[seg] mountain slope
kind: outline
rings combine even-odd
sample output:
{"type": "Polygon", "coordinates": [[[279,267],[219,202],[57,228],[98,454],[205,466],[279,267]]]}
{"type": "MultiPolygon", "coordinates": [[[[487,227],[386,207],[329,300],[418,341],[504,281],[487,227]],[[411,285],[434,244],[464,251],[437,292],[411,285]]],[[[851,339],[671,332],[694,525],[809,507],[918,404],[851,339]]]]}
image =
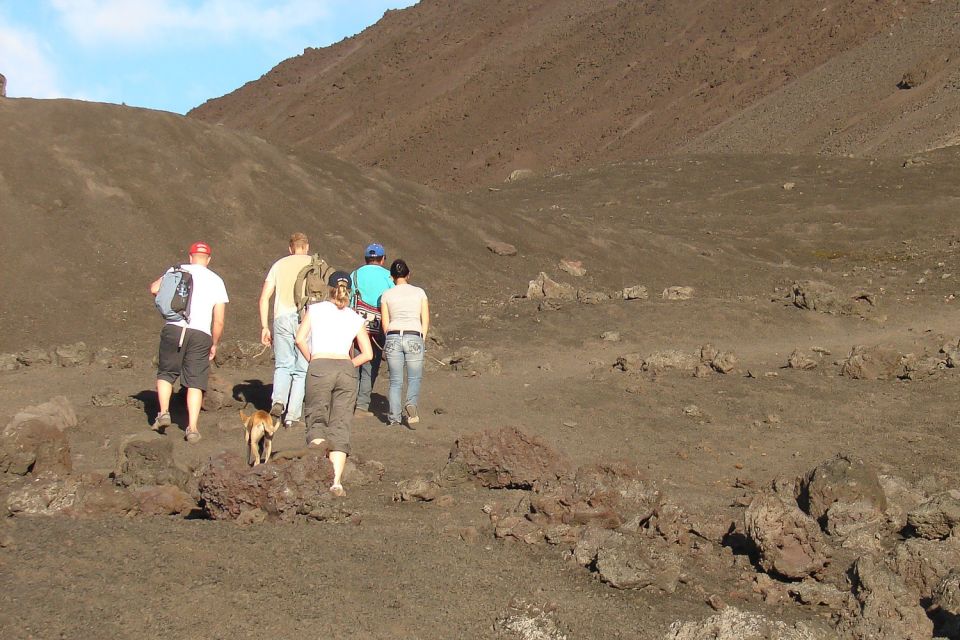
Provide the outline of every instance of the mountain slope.
{"type": "MultiPolygon", "coordinates": [[[[359,165],[376,165],[419,182],[451,189],[502,181],[513,169],[557,170],[646,157],[691,148],[706,152],[728,148],[733,135],[700,144],[700,136],[730,121],[834,61],[896,31],[916,59],[936,52],[938,46],[925,30],[926,22],[956,23],[954,5],[914,0],[863,2],[855,0],[805,1],[622,2],[613,0],[541,0],[519,3],[507,0],[425,0],[410,9],[392,12],[361,34],[324,49],[309,49],[234,92],[196,108],[188,116],[253,132],[282,146],[328,150],[359,165]]],[[[878,87],[876,73],[846,73],[835,83],[841,108],[855,119],[866,87],[899,99],[901,110],[916,107],[919,92],[898,93],[896,84],[914,62],[894,57],[877,59],[887,79],[878,87]]],[[[775,138],[775,147],[763,136],[751,136],[736,149],[749,152],[821,151],[854,152],[873,148],[853,140],[828,145],[833,130],[814,121],[808,129],[775,138]]],[[[896,109],[874,120],[863,136],[889,130],[890,145],[909,153],[929,146],[926,138],[915,140],[913,126],[902,127],[896,109]]],[[[805,93],[777,111],[786,122],[811,110],[822,114],[818,93],[805,93]]],[[[960,129],[955,112],[941,125],[943,131],[960,129]]],[[[958,102],[956,91],[944,94],[952,106],[958,102]]],[[[830,81],[821,72],[818,83],[830,81]]]]}

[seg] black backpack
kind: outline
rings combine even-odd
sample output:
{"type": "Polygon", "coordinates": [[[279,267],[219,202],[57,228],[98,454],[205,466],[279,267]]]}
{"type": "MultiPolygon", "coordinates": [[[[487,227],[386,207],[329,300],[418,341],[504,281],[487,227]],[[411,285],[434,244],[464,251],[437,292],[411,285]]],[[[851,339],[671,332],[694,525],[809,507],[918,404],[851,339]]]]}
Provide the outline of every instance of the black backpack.
{"type": "Polygon", "coordinates": [[[301,269],[297,276],[294,286],[294,300],[298,313],[302,318],[305,308],[312,304],[326,300],[329,296],[329,290],[328,279],[334,269],[315,253],[309,264],[301,269]]]}

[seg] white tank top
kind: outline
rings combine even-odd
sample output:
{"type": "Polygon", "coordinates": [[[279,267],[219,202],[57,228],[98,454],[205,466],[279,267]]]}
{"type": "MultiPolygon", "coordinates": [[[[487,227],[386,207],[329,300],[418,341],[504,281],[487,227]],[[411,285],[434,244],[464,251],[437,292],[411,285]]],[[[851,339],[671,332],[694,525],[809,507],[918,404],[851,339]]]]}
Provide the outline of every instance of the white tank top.
{"type": "Polygon", "coordinates": [[[353,341],[365,322],[357,313],[348,307],[340,309],[329,300],[308,306],[311,332],[311,354],[317,354],[324,353],[348,356],[353,341]]]}

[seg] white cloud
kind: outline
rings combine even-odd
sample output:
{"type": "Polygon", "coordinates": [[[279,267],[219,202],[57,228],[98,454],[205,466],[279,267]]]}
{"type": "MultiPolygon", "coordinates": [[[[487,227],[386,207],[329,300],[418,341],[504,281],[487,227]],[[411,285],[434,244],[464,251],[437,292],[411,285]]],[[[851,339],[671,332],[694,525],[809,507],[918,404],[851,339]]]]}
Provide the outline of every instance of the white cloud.
{"type": "Polygon", "coordinates": [[[0,24],[0,73],[4,74],[7,80],[7,96],[14,97],[55,98],[65,96],[59,87],[59,80],[55,66],[46,54],[43,46],[35,34],[25,30],[12,28],[8,25],[0,24]]]}
{"type": "Polygon", "coordinates": [[[260,41],[271,41],[283,38],[294,30],[312,25],[329,16],[328,0],[49,0],[68,32],[79,41],[89,46],[134,45],[171,45],[243,38],[260,41]]]}

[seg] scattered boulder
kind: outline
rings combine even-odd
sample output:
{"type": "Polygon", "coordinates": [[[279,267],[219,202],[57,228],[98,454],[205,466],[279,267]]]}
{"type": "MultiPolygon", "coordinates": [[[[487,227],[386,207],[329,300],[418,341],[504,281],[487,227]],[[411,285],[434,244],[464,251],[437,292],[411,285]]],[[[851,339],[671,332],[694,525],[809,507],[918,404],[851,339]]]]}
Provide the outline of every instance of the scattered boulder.
{"type": "Polygon", "coordinates": [[[797,481],[796,502],[805,512],[818,521],[825,524],[828,511],[834,503],[839,502],[847,504],[862,502],[873,508],[879,515],[886,510],[886,498],[875,470],[861,459],[845,454],[838,455],[820,464],[797,481]]]}
{"type": "Polygon", "coordinates": [[[219,375],[214,374],[209,377],[208,388],[204,394],[201,407],[203,411],[214,412],[227,408],[236,406],[236,402],[232,394],[232,387],[219,375]]]}
{"type": "Polygon", "coordinates": [[[693,298],[694,294],[694,288],[687,286],[672,286],[663,290],[661,295],[662,299],[674,301],[681,300],[688,300],[693,298]]]}
{"type": "Polygon", "coordinates": [[[932,597],[932,607],[938,635],[950,638],[960,637],[960,570],[954,568],[940,582],[934,590],[932,597]]]}
{"type": "Polygon", "coordinates": [[[648,539],[614,532],[599,547],[595,561],[595,566],[601,580],[617,589],[649,589],[672,594],[676,589],[681,573],[681,561],[677,554],[663,541],[656,539],[648,539]]]}
{"type": "Polygon", "coordinates": [[[73,470],[69,443],[64,433],[50,422],[40,418],[31,418],[23,422],[19,422],[14,429],[7,428],[0,441],[0,473],[17,475],[38,474],[48,474],[52,476],[66,476],[73,470]]]}
{"type": "Polygon", "coordinates": [[[845,548],[854,548],[863,551],[881,551],[878,536],[886,522],[883,512],[870,502],[859,500],[852,502],[837,501],[830,505],[824,517],[824,530],[845,548]]]}
{"type": "Polygon", "coordinates": [[[132,368],[134,364],[133,359],[127,355],[117,354],[109,348],[104,347],[97,350],[94,356],[93,360],[95,364],[101,365],[107,368],[124,369],[132,368]]]}
{"type": "Polygon", "coordinates": [[[534,177],[535,174],[533,170],[529,169],[517,169],[512,171],[506,179],[505,182],[513,182],[522,180],[534,177]]]}
{"type": "Polygon", "coordinates": [[[791,288],[791,295],[792,303],[798,308],[835,315],[863,315],[875,306],[875,299],[873,295],[867,292],[858,292],[852,295],[841,294],[834,286],[822,282],[807,280],[806,281],[794,282],[791,288]]]}
{"type": "Polygon", "coordinates": [[[669,369],[674,369],[682,371],[692,371],[699,362],[698,358],[692,354],[675,350],[664,350],[655,352],[646,358],[644,365],[644,370],[658,372],[669,369]]]}
{"type": "Polygon", "coordinates": [[[720,373],[725,374],[734,372],[738,364],[738,358],[731,352],[719,352],[708,364],[716,371],[720,373]]]}
{"type": "Polygon", "coordinates": [[[625,300],[644,300],[648,299],[649,295],[647,288],[642,285],[634,285],[636,286],[622,288],[622,298],[625,300]]]}
{"type": "Polygon", "coordinates": [[[332,501],[333,497],[328,490],[333,478],[333,469],[322,450],[312,451],[300,458],[274,460],[267,464],[249,467],[239,455],[229,452],[212,457],[201,471],[198,482],[204,513],[214,520],[235,520],[245,511],[260,509],[267,513],[269,519],[292,521],[299,515],[307,515],[315,509],[323,509],[322,503],[332,501]]]}
{"type": "Polygon", "coordinates": [[[761,615],[742,611],[734,607],[727,607],[718,613],[699,622],[684,622],[678,621],[671,624],[663,640],[826,640],[835,637],[831,634],[819,633],[799,622],[789,625],[781,621],[773,621],[761,615]]]}
{"type": "Polygon", "coordinates": [[[96,407],[118,407],[125,406],[130,403],[131,399],[127,396],[123,394],[116,388],[111,387],[103,390],[93,395],[90,400],[92,405],[96,407]]]}
{"type": "Polygon", "coordinates": [[[76,427],[78,423],[76,413],[70,401],[65,396],[56,396],[49,401],[35,406],[30,406],[17,413],[4,429],[3,434],[7,435],[18,430],[23,423],[34,421],[43,422],[61,431],[70,428],[76,427]]]}
{"type": "Polygon", "coordinates": [[[152,486],[139,487],[132,492],[133,497],[137,504],[141,515],[165,516],[170,515],[187,515],[197,507],[196,501],[189,495],[178,487],[170,485],[152,486]]]}
{"type": "Polygon", "coordinates": [[[587,271],[583,266],[582,261],[577,261],[566,259],[561,259],[558,265],[559,269],[575,277],[581,277],[586,275],[587,271]]]}
{"type": "Polygon", "coordinates": [[[943,357],[943,361],[948,368],[955,368],[960,367],[960,344],[954,342],[943,345],[940,350],[940,353],[943,357]]]}
{"type": "Polygon", "coordinates": [[[403,480],[397,483],[397,490],[393,496],[393,501],[400,502],[420,501],[429,502],[433,501],[440,495],[441,487],[433,480],[421,477],[417,477],[409,480],[403,480]]]}
{"type": "Polygon", "coordinates": [[[187,468],[176,461],[174,457],[172,440],[152,432],[135,434],[122,440],[117,449],[117,462],[113,475],[114,481],[118,486],[134,488],[162,485],[171,485],[191,494],[196,493],[196,485],[192,472],[187,468]]]}
{"type": "Polygon", "coordinates": [[[830,559],[830,550],[818,525],[795,505],[772,493],[760,492],[754,497],[745,513],[745,532],[758,551],[760,565],[765,571],[791,579],[801,579],[821,572],[830,559]]]}
{"type": "Polygon", "coordinates": [[[80,341],[71,345],[64,345],[56,347],[54,351],[54,359],[57,365],[61,367],[73,367],[91,364],[93,361],[93,354],[84,342],[80,341]]]}
{"type": "Polygon", "coordinates": [[[553,610],[549,607],[527,603],[521,599],[514,599],[510,604],[506,612],[498,616],[494,624],[494,630],[498,638],[522,640],[567,640],[567,635],[554,619],[553,610]]]}
{"type": "Polygon", "coordinates": [[[903,370],[902,364],[904,356],[895,350],[879,346],[866,347],[862,345],[858,345],[853,347],[848,357],[841,365],[841,375],[854,379],[873,380],[890,380],[900,376],[903,370]]]}
{"type": "Polygon", "coordinates": [[[49,475],[42,475],[23,479],[23,482],[14,485],[7,491],[4,501],[5,511],[11,515],[54,515],[74,505],[78,500],[78,493],[80,489],[80,480],[72,476],[60,477],[49,475]]]}
{"type": "Polygon", "coordinates": [[[907,523],[918,536],[932,540],[943,539],[949,536],[951,532],[960,522],[960,491],[951,490],[933,496],[927,501],[910,511],[907,517],[907,523]]]}
{"type": "Polygon", "coordinates": [[[900,578],[871,556],[863,556],[855,562],[852,571],[854,593],[860,609],[841,625],[841,630],[856,640],[929,640],[933,633],[933,623],[920,605],[918,594],[907,587],[900,578]]]}
{"type": "Polygon", "coordinates": [[[894,476],[884,475],[879,475],[878,478],[884,493],[887,502],[886,517],[892,529],[899,531],[907,525],[907,514],[927,499],[926,493],[914,488],[902,479],[894,476]]]}
{"type": "Polygon", "coordinates": [[[0,355],[0,371],[12,371],[18,369],[23,366],[15,354],[9,354],[5,353],[0,355]]]}
{"type": "Polygon", "coordinates": [[[787,363],[788,368],[803,370],[810,370],[815,369],[818,365],[817,361],[807,355],[799,349],[795,349],[788,358],[787,363]]]}
{"type": "Polygon", "coordinates": [[[890,567],[909,586],[914,589],[923,597],[929,597],[942,579],[953,569],[960,567],[960,539],[950,537],[943,541],[935,541],[918,538],[910,538],[896,545],[889,556],[890,567]]]}
{"type": "Polygon", "coordinates": [[[457,439],[450,453],[447,467],[452,465],[464,468],[485,487],[492,488],[532,489],[572,475],[572,468],[569,461],[540,438],[511,427],[504,427],[495,431],[487,430],[464,435],[457,439]]]}
{"type": "Polygon", "coordinates": [[[621,339],[621,334],[616,331],[605,331],[600,334],[601,340],[609,342],[619,342],[621,339]]]}
{"type": "Polygon", "coordinates": [[[526,297],[532,299],[544,299],[558,301],[571,301],[576,300],[577,294],[576,288],[569,284],[565,283],[560,283],[553,280],[544,272],[540,272],[536,279],[530,281],[526,297]]]}
{"type": "Polygon", "coordinates": [[[30,348],[17,354],[17,359],[23,366],[33,366],[53,363],[53,356],[49,351],[38,348],[30,348]]]}
{"type": "Polygon", "coordinates": [[[495,241],[491,241],[486,244],[488,250],[499,256],[509,257],[518,255],[518,249],[513,245],[505,242],[495,241]]]}
{"type": "Polygon", "coordinates": [[[626,372],[637,372],[643,370],[645,361],[641,355],[637,353],[629,353],[618,356],[613,368],[626,372]]]}
{"type": "Polygon", "coordinates": [[[578,302],[585,304],[601,304],[610,300],[610,296],[603,292],[595,291],[591,291],[584,289],[578,289],[576,294],[578,302]]]}

